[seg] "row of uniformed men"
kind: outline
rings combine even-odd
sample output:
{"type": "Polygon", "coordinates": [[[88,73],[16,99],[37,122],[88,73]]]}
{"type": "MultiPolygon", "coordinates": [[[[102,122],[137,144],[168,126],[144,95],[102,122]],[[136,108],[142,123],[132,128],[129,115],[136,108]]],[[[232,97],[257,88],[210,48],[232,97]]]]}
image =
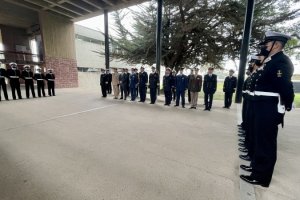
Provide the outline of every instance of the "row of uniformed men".
{"type": "MultiPolygon", "coordinates": [[[[140,102],[145,102],[146,99],[147,87],[150,88],[150,104],[155,104],[157,97],[157,93],[159,86],[159,75],[156,71],[156,67],[152,67],[152,72],[148,75],[142,66],[139,74],[136,68],[131,68],[131,74],[128,73],[128,69],[124,69],[120,75],[116,68],[111,76],[115,99],[118,99],[121,90],[121,99],[126,99],[129,94],[131,94],[131,101],[135,101],[136,97],[140,92],[140,102]]],[[[180,68],[179,72],[176,76],[176,71],[169,68],[167,68],[163,80],[163,89],[165,96],[165,105],[168,106],[171,104],[173,93],[173,100],[177,99],[175,106],[179,106],[180,98],[182,107],[185,107],[185,93],[188,89],[188,99],[191,104],[191,109],[196,109],[197,105],[198,95],[202,88],[202,76],[198,73],[200,69],[196,68],[191,70],[191,74],[187,76],[183,74],[184,68],[180,68]]],[[[208,73],[204,76],[203,89],[205,96],[205,110],[210,110],[212,106],[213,96],[217,88],[217,76],[213,74],[214,68],[208,68],[208,73]]],[[[233,75],[234,71],[230,70],[229,76],[225,78],[223,89],[225,93],[224,108],[230,108],[232,100],[232,95],[235,91],[237,79],[233,75]]],[[[103,97],[107,97],[107,89],[110,84],[109,80],[110,74],[106,71],[102,70],[102,73],[100,77],[100,83],[103,97]]]]}
{"type": "MultiPolygon", "coordinates": [[[[5,69],[1,67],[0,69],[0,101],[1,99],[1,90],[3,90],[4,96],[6,100],[9,100],[7,92],[6,81],[5,83],[5,78],[8,78],[11,87],[12,95],[13,99],[16,100],[16,92],[19,99],[22,99],[21,91],[20,86],[20,78],[24,79],[25,82],[26,96],[28,99],[30,96],[30,91],[31,89],[32,96],[33,98],[37,97],[35,96],[34,85],[34,80],[36,81],[37,85],[38,96],[41,97],[42,94],[45,98],[44,84],[44,80],[48,81],[47,82],[48,88],[48,95],[51,96],[55,96],[55,76],[52,69],[48,69],[46,76],[42,73],[40,68],[39,67],[35,73],[34,74],[31,70],[30,66],[26,64],[23,68],[25,69],[21,72],[18,68],[18,67],[16,63],[13,62],[9,64],[10,68],[11,69],[5,69]]],[[[1,62],[0,65],[1,66],[1,62]]]]}
{"type": "Polygon", "coordinates": [[[271,181],[277,157],[277,143],[278,125],[283,123],[285,111],[291,111],[294,98],[293,86],[291,79],[294,69],[293,65],[288,56],[283,53],[284,46],[291,36],[283,34],[269,31],[265,33],[265,38],[260,44],[261,52],[252,58],[248,71],[249,75],[244,84],[243,93],[243,103],[242,116],[243,122],[239,125],[239,136],[244,138],[239,139],[239,150],[246,154],[239,157],[244,160],[250,161],[249,165],[241,165],[240,168],[252,174],[248,175],[241,175],[240,178],[248,183],[268,187],[271,181]]]}

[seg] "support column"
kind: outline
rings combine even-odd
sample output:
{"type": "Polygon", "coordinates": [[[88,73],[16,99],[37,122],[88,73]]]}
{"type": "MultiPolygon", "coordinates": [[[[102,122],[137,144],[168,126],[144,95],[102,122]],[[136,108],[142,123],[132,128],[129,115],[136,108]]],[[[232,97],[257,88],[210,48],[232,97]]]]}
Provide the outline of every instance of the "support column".
{"type": "Polygon", "coordinates": [[[248,52],[250,39],[251,33],[252,24],[254,8],[255,0],[248,0],[246,11],[244,27],[243,38],[240,56],[239,72],[238,79],[236,96],[235,101],[237,103],[241,103],[242,101],[242,90],[244,81],[245,69],[246,69],[248,52]]]}
{"type": "Polygon", "coordinates": [[[104,10],[104,24],[105,34],[104,32],[105,36],[105,68],[108,69],[110,68],[110,64],[109,55],[110,57],[109,53],[110,55],[109,48],[109,41],[108,26],[108,11],[106,10],[104,10]]]}
{"type": "MultiPolygon", "coordinates": [[[[160,69],[161,65],[161,46],[162,24],[162,10],[163,0],[158,0],[157,11],[157,22],[156,39],[156,68],[159,75],[160,77],[161,71],[160,69]]],[[[158,88],[158,93],[159,95],[160,88],[158,88]]]]}

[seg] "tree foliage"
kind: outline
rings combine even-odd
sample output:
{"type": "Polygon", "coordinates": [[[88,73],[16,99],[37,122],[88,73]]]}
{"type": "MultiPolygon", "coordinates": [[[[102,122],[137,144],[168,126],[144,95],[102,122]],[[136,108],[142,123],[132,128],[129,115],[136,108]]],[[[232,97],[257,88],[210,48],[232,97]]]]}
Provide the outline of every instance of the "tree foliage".
{"type": "MultiPolygon", "coordinates": [[[[163,19],[162,56],[162,61],[163,65],[176,69],[181,66],[200,65],[213,65],[221,68],[221,64],[224,59],[230,59],[235,60],[239,58],[241,43],[243,32],[245,14],[247,1],[245,0],[165,0],[164,4],[163,19]]],[[[146,6],[140,6],[140,11],[126,10],[118,11],[114,13],[115,27],[117,34],[116,38],[112,38],[114,45],[118,47],[112,53],[113,58],[120,59],[133,64],[139,63],[152,65],[155,61],[156,53],[156,1],[153,1],[146,6]],[[124,18],[129,12],[133,15],[133,22],[132,27],[134,31],[129,31],[122,22],[124,18]]],[[[255,51],[258,41],[262,39],[265,31],[270,29],[284,32],[283,29],[293,33],[299,30],[299,25],[287,27],[285,23],[299,17],[299,9],[293,9],[293,5],[299,1],[295,0],[293,1],[271,0],[256,0],[253,24],[251,44],[251,51],[255,51]]],[[[289,46],[290,49],[299,47],[297,38],[289,46]]]]}

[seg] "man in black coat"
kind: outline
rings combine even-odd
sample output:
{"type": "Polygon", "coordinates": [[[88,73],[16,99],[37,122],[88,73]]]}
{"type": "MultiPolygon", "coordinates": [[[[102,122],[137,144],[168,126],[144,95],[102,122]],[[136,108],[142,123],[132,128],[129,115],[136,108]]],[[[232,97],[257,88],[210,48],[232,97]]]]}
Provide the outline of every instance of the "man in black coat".
{"type": "Polygon", "coordinates": [[[138,84],[140,96],[140,101],[138,102],[145,102],[146,98],[147,88],[148,80],[148,76],[147,72],[144,71],[144,67],[142,66],[140,70],[141,70],[139,74],[139,84],[138,84]]]}
{"type": "MultiPolygon", "coordinates": [[[[193,75],[194,77],[194,69],[189,69],[191,70],[189,75],[186,77],[188,78],[187,80],[188,84],[190,79],[193,75]]],[[[191,103],[191,91],[188,87],[188,102],[191,103]]]]}
{"type": "Polygon", "coordinates": [[[157,89],[159,85],[159,75],[156,71],[156,69],[153,65],[152,70],[152,71],[149,76],[149,80],[150,96],[150,102],[151,100],[150,104],[155,104],[157,97],[157,89]]]}
{"type": "Polygon", "coordinates": [[[237,84],[237,79],[234,75],[233,77],[234,71],[235,70],[231,70],[233,69],[229,70],[229,76],[226,77],[224,81],[223,90],[224,94],[225,92],[224,103],[224,107],[222,108],[226,108],[229,109],[232,103],[232,98],[233,94],[235,91],[237,84]]]}
{"type": "Polygon", "coordinates": [[[260,43],[261,47],[261,54],[265,57],[261,73],[258,77],[254,87],[253,96],[252,100],[254,101],[253,112],[253,131],[255,143],[252,164],[247,170],[251,172],[251,176],[243,175],[240,176],[243,180],[251,184],[260,185],[264,187],[268,187],[271,181],[277,157],[277,143],[278,125],[283,123],[284,113],[291,110],[294,99],[294,94],[293,85],[291,79],[294,69],[291,59],[283,53],[283,49],[286,43],[291,37],[287,35],[279,33],[268,31],[265,35],[264,41],[260,43]]]}
{"type": "Polygon", "coordinates": [[[48,95],[51,96],[55,96],[55,74],[53,73],[53,69],[48,69],[48,71],[45,77],[46,81],[47,79],[48,91],[48,95]]]}
{"type": "Polygon", "coordinates": [[[112,74],[111,74],[109,69],[106,70],[106,71],[108,83],[107,88],[107,94],[111,94],[112,92],[112,74]]]}
{"type": "Polygon", "coordinates": [[[100,82],[101,89],[102,95],[102,97],[107,97],[107,91],[109,80],[108,74],[106,73],[104,69],[101,69],[100,82]]]}
{"type": "Polygon", "coordinates": [[[45,85],[44,83],[45,77],[43,73],[41,73],[41,69],[39,68],[37,68],[37,70],[35,74],[34,75],[34,80],[36,80],[37,84],[38,97],[41,97],[41,93],[42,94],[44,98],[45,96],[45,92],[44,85],[45,85]]]}
{"type": "Polygon", "coordinates": [[[209,67],[208,69],[208,73],[204,76],[203,89],[203,90],[205,94],[205,109],[203,110],[207,110],[210,111],[212,106],[213,98],[213,96],[217,89],[217,75],[213,74],[214,69],[213,67],[209,67]]]}
{"type": "Polygon", "coordinates": [[[165,98],[165,104],[163,105],[168,106],[170,106],[172,99],[172,89],[174,86],[174,80],[171,74],[171,70],[170,68],[166,68],[165,74],[163,78],[163,87],[165,98]]]}
{"type": "Polygon", "coordinates": [[[6,84],[5,79],[7,76],[7,72],[3,67],[2,69],[2,64],[0,61],[0,102],[1,100],[1,92],[2,94],[1,90],[3,90],[4,96],[6,100],[9,100],[8,97],[6,84]]]}
{"type": "Polygon", "coordinates": [[[7,70],[8,77],[10,80],[10,85],[11,87],[13,100],[16,100],[16,96],[15,91],[17,91],[18,98],[21,99],[22,99],[21,91],[20,87],[20,83],[19,79],[21,74],[19,70],[17,68],[17,64],[13,62],[8,65],[12,68],[7,70]]]}
{"type": "Polygon", "coordinates": [[[28,99],[30,95],[29,93],[29,89],[31,90],[32,96],[34,99],[35,97],[34,85],[33,78],[33,72],[31,70],[29,65],[25,65],[24,68],[24,70],[22,72],[22,76],[21,76],[25,81],[26,96],[28,99]]]}

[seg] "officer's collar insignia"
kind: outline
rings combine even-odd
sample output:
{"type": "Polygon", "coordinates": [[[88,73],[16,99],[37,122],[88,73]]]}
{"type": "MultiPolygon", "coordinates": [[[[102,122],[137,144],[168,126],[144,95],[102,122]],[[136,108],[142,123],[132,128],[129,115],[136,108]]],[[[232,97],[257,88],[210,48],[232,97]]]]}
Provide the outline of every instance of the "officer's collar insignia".
{"type": "Polygon", "coordinates": [[[282,73],[281,70],[278,70],[277,73],[277,77],[282,77],[282,73]]]}
{"type": "Polygon", "coordinates": [[[271,57],[269,57],[265,59],[264,63],[266,63],[270,61],[271,61],[271,57]]]}

